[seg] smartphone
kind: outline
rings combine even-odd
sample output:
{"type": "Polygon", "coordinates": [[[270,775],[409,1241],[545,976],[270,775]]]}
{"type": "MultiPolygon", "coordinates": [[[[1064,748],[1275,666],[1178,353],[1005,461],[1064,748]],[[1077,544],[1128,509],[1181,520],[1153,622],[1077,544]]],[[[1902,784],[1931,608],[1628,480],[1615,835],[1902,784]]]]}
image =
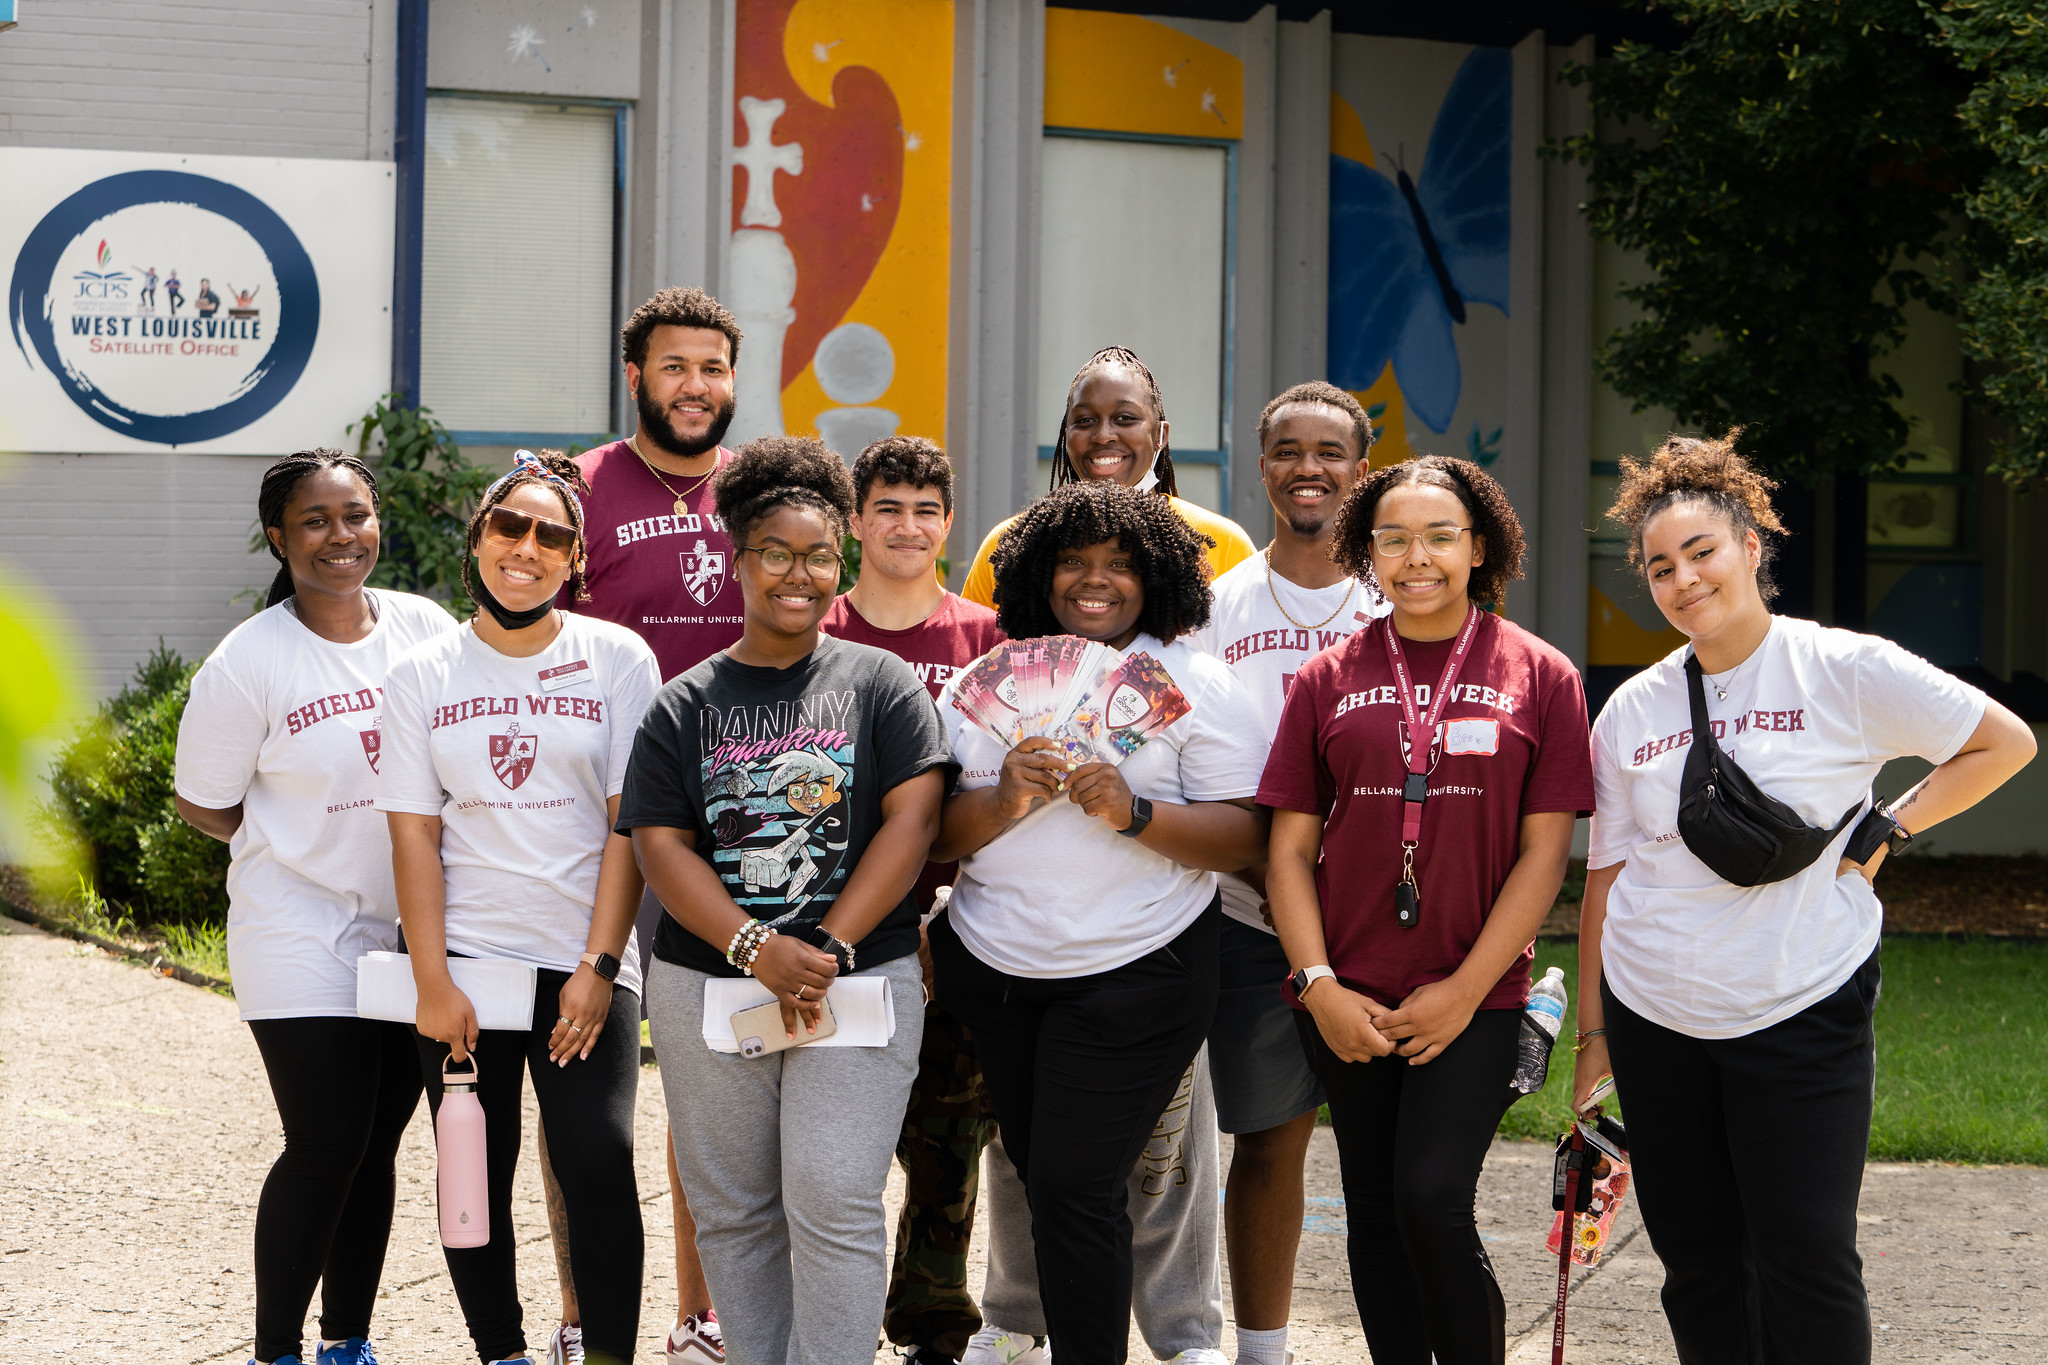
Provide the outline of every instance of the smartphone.
{"type": "Polygon", "coordinates": [[[767,1055],[816,1042],[836,1033],[836,1021],[827,996],[818,1002],[821,1009],[815,1033],[805,1032],[801,1013],[797,1017],[795,1038],[787,1037],[782,1020],[780,1002],[772,1001],[737,1012],[731,1016],[731,1025],[742,1056],[750,1058],[767,1055]]]}

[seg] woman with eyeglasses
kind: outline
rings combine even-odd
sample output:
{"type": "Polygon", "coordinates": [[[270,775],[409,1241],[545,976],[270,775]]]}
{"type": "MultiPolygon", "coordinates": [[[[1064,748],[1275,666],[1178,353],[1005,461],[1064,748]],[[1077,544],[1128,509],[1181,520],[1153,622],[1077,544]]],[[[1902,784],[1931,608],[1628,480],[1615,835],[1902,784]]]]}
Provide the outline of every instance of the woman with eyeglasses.
{"type": "Polygon", "coordinates": [[[376,482],[364,463],[337,450],[315,448],[278,460],[263,475],[256,506],[268,547],[280,564],[264,610],[229,633],[196,673],[178,731],[175,806],[188,824],[230,845],[227,941],[237,1006],[259,1048],[286,1142],[263,1187],[255,1218],[255,1363],[303,1365],[301,1332],[317,1284],[322,1296],[317,1365],[366,1365],[372,1358],[368,1337],[395,1204],[394,1153],[418,1103],[420,1080],[410,1031],[401,1024],[356,1017],[356,963],[362,955],[399,946],[387,832],[374,810],[380,735],[378,694],[392,661],[420,643],[454,631],[448,612],[426,597],[365,586],[380,545],[376,482]]]}
{"type": "Polygon", "coordinates": [[[1559,651],[1494,613],[1524,557],[1523,531],[1500,486],[1472,462],[1427,456],[1362,475],[1339,511],[1329,555],[1347,574],[1378,577],[1393,612],[1311,659],[1295,675],[1257,800],[1274,811],[1267,896],[1289,966],[1297,1029],[1330,1103],[1346,1200],[1351,1286],[1375,1365],[1499,1365],[1505,1350],[1504,1300],[1473,1220],[1477,1180],[1494,1131],[1511,1101],[1535,933],[1563,882],[1575,821],[1595,804],[1580,675],[1559,651]]]}
{"type": "Polygon", "coordinates": [[[715,477],[714,502],[735,544],[745,618],[740,640],[665,685],[640,726],[616,827],[630,834],[649,882],[667,911],[656,932],[648,1001],[682,1182],[697,1220],[697,1242],[732,1361],[830,1365],[872,1358],[881,1325],[889,1266],[882,1197],[918,1062],[924,1017],[918,906],[912,892],[935,837],[953,760],[928,693],[907,664],[890,652],[821,635],[820,625],[835,596],[854,491],[844,462],[815,439],[769,438],[748,443],[715,477]],[[782,1034],[800,1045],[755,1056],[711,1047],[707,1000],[729,999],[715,980],[749,975],[778,1003],[782,1034]],[[878,979],[894,1025],[884,1044],[866,1033],[806,1046],[827,1003],[845,1004],[861,979],[878,979]]]}
{"type": "Polygon", "coordinates": [[[643,884],[628,839],[611,833],[636,726],[659,685],[654,655],[640,637],[613,623],[555,609],[556,594],[583,563],[582,476],[562,453],[520,451],[513,470],[486,490],[468,530],[462,578],[481,608],[463,629],[400,658],[387,679],[378,807],[389,823],[399,906],[417,988],[418,1060],[437,1113],[444,1063],[473,1063],[487,1126],[490,1241],[482,1247],[445,1250],[452,1282],[482,1361],[529,1361],[515,1274],[511,1189],[520,1146],[522,1072],[529,1070],[562,1193],[587,1360],[624,1363],[634,1359],[642,1281],[642,1226],[632,1153],[641,972],[630,935],[643,884]],[[509,959],[537,969],[530,1029],[479,1031],[477,1009],[450,977],[449,957],[509,959]]]}

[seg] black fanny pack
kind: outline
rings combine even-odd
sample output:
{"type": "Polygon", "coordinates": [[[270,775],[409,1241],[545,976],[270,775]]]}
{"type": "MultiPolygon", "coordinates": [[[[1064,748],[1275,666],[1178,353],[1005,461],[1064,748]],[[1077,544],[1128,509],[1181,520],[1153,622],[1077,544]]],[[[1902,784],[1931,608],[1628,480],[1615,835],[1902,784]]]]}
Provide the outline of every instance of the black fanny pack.
{"type": "Polygon", "coordinates": [[[1707,715],[1701,667],[1696,657],[1689,655],[1684,665],[1689,687],[1693,740],[1681,778],[1678,830],[1687,848],[1718,876],[1737,886],[1752,887],[1790,878],[1813,864],[1864,806],[1859,798],[1830,830],[1809,826],[1795,810],[1762,791],[1716,743],[1707,715]]]}

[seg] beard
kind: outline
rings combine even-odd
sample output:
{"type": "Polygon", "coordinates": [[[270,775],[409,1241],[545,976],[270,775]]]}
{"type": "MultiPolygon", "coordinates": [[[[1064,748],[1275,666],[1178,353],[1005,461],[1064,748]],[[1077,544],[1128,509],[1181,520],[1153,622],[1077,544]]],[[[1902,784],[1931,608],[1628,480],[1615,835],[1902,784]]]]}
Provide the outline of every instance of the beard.
{"type": "Polygon", "coordinates": [[[681,458],[694,458],[718,447],[730,426],[735,414],[736,400],[730,398],[714,412],[710,426],[700,438],[685,439],[675,432],[667,409],[656,405],[643,385],[635,395],[635,404],[639,419],[639,431],[656,447],[664,453],[681,458]]]}

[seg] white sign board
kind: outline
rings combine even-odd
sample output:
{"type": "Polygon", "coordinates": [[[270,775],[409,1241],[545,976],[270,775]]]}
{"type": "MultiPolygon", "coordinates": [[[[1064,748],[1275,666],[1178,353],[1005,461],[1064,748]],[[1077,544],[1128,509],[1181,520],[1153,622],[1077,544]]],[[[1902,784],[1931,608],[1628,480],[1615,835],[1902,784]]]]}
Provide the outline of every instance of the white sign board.
{"type": "Polygon", "coordinates": [[[0,451],[82,453],[179,450],[274,455],[319,445],[353,446],[345,432],[389,386],[395,186],[389,163],[0,147],[0,270],[7,271],[7,342],[0,349],[0,451]]]}

